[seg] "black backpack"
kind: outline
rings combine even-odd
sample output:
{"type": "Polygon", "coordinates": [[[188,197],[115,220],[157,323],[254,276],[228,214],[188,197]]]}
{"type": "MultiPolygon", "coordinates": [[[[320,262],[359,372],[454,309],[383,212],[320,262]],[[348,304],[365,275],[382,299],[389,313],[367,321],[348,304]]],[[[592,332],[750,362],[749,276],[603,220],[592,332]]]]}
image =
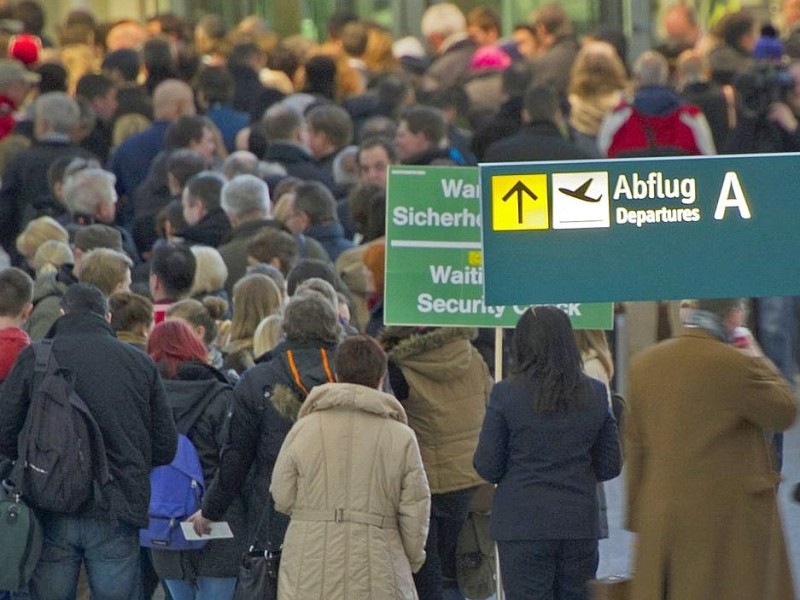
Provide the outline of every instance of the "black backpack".
{"type": "Polygon", "coordinates": [[[52,339],[34,344],[35,362],[32,394],[26,420],[18,439],[18,458],[11,478],[15,486],[32,506],[45,511],[60,513],[76,512],[95,495],[95,484],[102,486],[111,479],[102,434],[99,427],[85,403],[75,391],[71,373],[59,366],[52,352],[52,339]]]}

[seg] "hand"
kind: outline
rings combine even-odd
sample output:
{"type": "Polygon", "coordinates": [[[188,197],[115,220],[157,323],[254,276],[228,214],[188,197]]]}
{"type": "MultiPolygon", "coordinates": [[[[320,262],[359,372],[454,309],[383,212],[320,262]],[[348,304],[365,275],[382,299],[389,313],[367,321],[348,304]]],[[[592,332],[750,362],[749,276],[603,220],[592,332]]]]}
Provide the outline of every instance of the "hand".
{"type": "Polygon", "coordinates": [[[787,104],[781,102],[777,102],[770,105],[768,115],[769,120],[775,123],[789,133],[794,133],[798,127],[798,121],[791,109],[787,104]]]}
{"type": "Polygon", "coordinates": [[[193,528],[196,534],[200,536],[211,534],[211,521],[202,515],[202,510],[199,510],[186,520],[193,524],[193,528]]]}

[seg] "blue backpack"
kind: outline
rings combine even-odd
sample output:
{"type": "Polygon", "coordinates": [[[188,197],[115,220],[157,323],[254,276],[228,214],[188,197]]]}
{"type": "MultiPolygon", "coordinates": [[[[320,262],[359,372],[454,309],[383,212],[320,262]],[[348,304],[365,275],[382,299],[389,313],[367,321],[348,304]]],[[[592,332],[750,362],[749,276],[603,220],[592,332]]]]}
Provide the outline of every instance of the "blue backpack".
{"type": "Polygon", "coordinates": [[[150,476],[151,492],[148,514],[149,522],[148,528],[140,530],[140,546],[166,550],[198,550],[204,547],[207,541],[186,541],[179,524],[200,509],[205,486],[203,473],[197,451],[191,441],[184,434],[179,434],[177,452],[171,464],[153,469],[150,476]]]}

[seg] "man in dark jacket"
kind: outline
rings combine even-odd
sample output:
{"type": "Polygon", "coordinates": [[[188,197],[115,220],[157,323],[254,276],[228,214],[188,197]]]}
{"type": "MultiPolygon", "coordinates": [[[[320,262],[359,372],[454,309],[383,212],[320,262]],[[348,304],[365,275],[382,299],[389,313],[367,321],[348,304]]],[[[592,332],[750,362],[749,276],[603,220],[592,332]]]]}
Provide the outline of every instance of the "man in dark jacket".
{"type": "MultiPolygon", "coordinates": [[[[75,380],[75,391],[85,402],[102,431],[111,478],[93,499],[89,500],[75,513],[47,513],[40,515],[45,536],[42,554],[31,581],[31,591],[36,598],[65,598],[75,596],[80,562],[85,563],[93,595],[104,598],[139,598],[139,529],[148,524],[149,473],[152,468],[169,463],[173,459],[177,445],[177,436],[160,377],[153,362],[142,352],[117,340],[108,322],[109,314],[107,301],[95,286],[77,283],[67,290],[62,301],[64,313],[54,327],[53,354],[62,368],[69,370],[75,380]]],[[[30,347],[22,352],[6,382],[0,401],[0,454],[13,459],[17,457],[17,443],[30,404],[34,373],[34,350],[30,347]]]]}
{"type": "Polygon", "coordinates": [[[586,154],[562,135],[559,125],[563,123],[557,93],[551,86],[534,84],[527,89],[523,98],[522,120],[525,126],[516,133],[491,144],[484,155],[484,162],[502,162],[589,159],[586,154]]]}
{"type": "Polygon", "coordinates": [[[231,230],[230,222],[220,205],[221,190],[225,182],[224,178],[216,173],[205,171],[193,176],[188,180],[182,195],[183,215],[189,227],[181,233],[184,241],[189,244],[199,244],[217,247],[228,238],[231,230]]]}
{"type": "Polygon", "coordinates": [[[336,188],[332,175],[323,169],[313,157],[308,146],[308,128],[303,116],[285,104],[278,104],[267,110],[262,121],[264,132],[269,144],[263,157],[265,161],[277,163],[284,167],[288,175],[305,180],[319,181],[332,190],[336,188]]]}
{"type": "Polygon", "coordinates": [[[294,234],[303,234],[318,241],[326,251],[331,261],[335,262],[339,255],[344,251],[354,247],[354,243],[345,238],[343,226],[338,220],[336,202],[331,192],[321,184],[317,182],[306,182],[297,186],[294,197],[291,201],[291,216],[287,224],[294,234]]]}

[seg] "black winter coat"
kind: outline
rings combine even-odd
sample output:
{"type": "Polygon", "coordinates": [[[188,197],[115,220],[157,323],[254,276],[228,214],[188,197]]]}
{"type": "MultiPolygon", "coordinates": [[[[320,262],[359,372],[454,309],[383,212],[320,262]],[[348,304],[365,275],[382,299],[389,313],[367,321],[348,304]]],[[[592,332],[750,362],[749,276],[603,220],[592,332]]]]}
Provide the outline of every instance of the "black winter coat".
{"type": "MultiPolygon", "coordinates": [[[[170,463],[174,457],[177,445],[177,435],[161,379],[152,360],[140,350],[117,340],[109,324],[99,315],[84,313],[63,316],[57,320],[50,333],[53,338],[53,353],[61,367],[69,370],[75,378],[75,390],[88,406],[103,435],[112,480],[102,487],[102,499],[89,501],[79,514],[114,522],[118,521],[138,527],[146,527],[150,490],[149,474],[152,468],[170,463]]],[[[14,459],[17,455],[17,437],[23,426],[30,400],[35,350],[29,346],[21,353],[0,394],[0,453],[14,459]]]]}
{"type": "Polygon", "coordinates": [[[335,344],[301,344],[283,342],[263,357],[260,363],[245,372],[234,390],[234,405],[229,436],[223,449],[219,471],[204,500],[203,515],[212,520],[219,520],[243,488],[247,503],[248,545],[257,537],[262,548],[268,537],[271,549],[277,549],[282,545],[289,518],[275,510],[269,491],[273,467],[284,440],[296,419],[301,405],[310,390],[316,385],[333,381],[335,344]],[[290,355],[296,368],[292,369],[290,355]]]}
{"type": "MultiPolygon", "coordinates": [[[[164,379],[167,397],[178,431],[188,436],[198,453],[207,487],[212,482],[219,468],[221,448],[227,436],[233,401],[233,390],[221,373],[211,367],[198,363],[185,363],[178,368],[177,379],[164,379]]],[[[222,518],[228,522],[234,534],[234,539],[212,540],[202,550],[177,552],[153,549],[152,554],[155,570],[161,579],[193,579],[199,576],[212,577],[237,577],[240,557],[247,547],[244,507],[242,500],[236,497],[222,518]]]]}

